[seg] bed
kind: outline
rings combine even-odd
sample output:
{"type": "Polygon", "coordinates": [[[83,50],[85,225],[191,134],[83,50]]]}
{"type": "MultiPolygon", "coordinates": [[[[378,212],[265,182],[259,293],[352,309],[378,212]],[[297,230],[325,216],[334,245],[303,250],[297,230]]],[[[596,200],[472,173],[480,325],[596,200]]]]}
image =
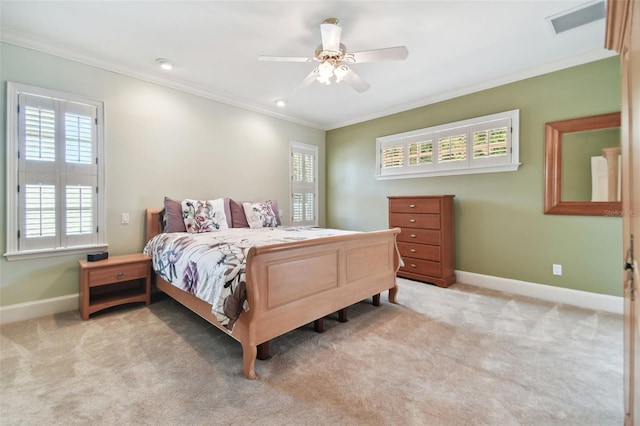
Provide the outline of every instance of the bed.
{"type": "MultiPolygon", "coordinates": [[[[242,370],[244,377],[256,380],[255,363],[258,353],[258,346],[265,347],[271,339],[328,315],[343,310],[351,305],[371,297],[379,301],[380,293],[387,291],[390,303],[396,303],[396,273],[399,267],[400,259],[396,244],[396,235],[401,231],[395,228],[373,232],[362,232],[252,247],[247,250],[244,280],[246,287],[246,299],[249,309],[241,313],[230,329],[222,324],[212,310],[212,305],[162,278],[162,274],[154,272],[154,281],[157,288],[229,335],[240,342],[243,351],[242,370]]],[[[146,242],[162,232],[161,209],[146,209],[146,242]]]]}

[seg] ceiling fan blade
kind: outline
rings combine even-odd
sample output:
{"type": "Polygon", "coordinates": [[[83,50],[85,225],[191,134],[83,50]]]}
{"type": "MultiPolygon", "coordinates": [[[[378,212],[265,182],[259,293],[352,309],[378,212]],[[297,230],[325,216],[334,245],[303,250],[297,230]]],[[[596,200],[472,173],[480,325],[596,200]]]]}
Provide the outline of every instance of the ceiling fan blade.
{"type": "Polygon", "coordinates": [[[354,63],[359,63],[380,61],[403,60],[407,58],[409,52],[405,46],[398,46],[396,47],[391,47],[358,52],[353,52],[349,54],[353,57],[354,63]]]}
{"type": "Polygon", "coordinates": [[[336,52],[336,53],[340,52],[340,42],[342,29],[339,20],[335,18],[329,18],[324,20],[320,27],[321,27],[321,31],[322,43],[323,51],[336,52]]]}
{"type": "Polygon", "coordinates": [[[302,57],[277,56],[260,55],[258,58],[259,61],[266,61],[287,62],[311,62],[316,58],[302,57]]]}
{"type": "Polygon", "coordinates": [[[363,79],[351,69],[349,67],[349,70],[343,78],[343,80],[355,90],[359,93],[362,93],[366,91],[370,88],[370,85],[363,79]]]}
{"type": "Polygon", "coordinates": [[[296,88],[300,88],[308,86],[316,80],[318,75],[318,68],[316,67],[299,83],[294,87],[296,88]]]}

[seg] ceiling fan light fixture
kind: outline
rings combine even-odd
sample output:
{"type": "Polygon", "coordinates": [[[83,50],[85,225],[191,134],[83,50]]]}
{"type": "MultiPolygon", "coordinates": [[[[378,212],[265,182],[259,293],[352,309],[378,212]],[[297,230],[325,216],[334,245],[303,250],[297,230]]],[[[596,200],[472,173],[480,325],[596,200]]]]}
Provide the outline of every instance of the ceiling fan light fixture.
{"type": "Polygon", "coordinates": [[[338,83],[342,81],[349,71],[349,69],[346,65],[343,65],[336,67],[333,72],[336,78],[336,83],[338,83]]]}
{"type": "Polygon", "coordinates": [[[321,63],[318,67],[319,77],[325,78],[329,78],[333,75],[333,71],[334,67],[329,61],[326,61],[321,63]]]}

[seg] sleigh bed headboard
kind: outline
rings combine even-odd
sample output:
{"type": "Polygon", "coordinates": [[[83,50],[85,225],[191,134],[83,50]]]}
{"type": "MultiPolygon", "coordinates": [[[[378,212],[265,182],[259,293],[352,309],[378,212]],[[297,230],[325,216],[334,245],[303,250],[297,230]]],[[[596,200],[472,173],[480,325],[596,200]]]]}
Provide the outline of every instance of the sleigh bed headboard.
{"type": "Polygon", "coordinates": [[[163,209],[146,209],[146,224],[145,243],[155,236],[162,232],[162,213],[163,209]]]}

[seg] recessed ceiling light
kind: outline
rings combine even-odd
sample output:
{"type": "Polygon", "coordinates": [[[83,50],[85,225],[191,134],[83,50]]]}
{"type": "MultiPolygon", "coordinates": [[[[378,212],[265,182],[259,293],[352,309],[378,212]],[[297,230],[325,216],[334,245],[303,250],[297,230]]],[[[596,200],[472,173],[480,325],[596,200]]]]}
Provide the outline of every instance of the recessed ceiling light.
{"type": "Polygon", "coordinates": [[[286,102],[283,100],[278,100],[275,102],[276,106],[277,106],[281,108],[285,106],[286,106],[286,102]]]}
{"type": "Polygon", "coordinates": [[[162,69],[167,70],[172,70],[173,68],[173,64],[169,61],[166,59],[162,58],[158,58],[157,60],[156,58],[156,62],[162,69]]]}

